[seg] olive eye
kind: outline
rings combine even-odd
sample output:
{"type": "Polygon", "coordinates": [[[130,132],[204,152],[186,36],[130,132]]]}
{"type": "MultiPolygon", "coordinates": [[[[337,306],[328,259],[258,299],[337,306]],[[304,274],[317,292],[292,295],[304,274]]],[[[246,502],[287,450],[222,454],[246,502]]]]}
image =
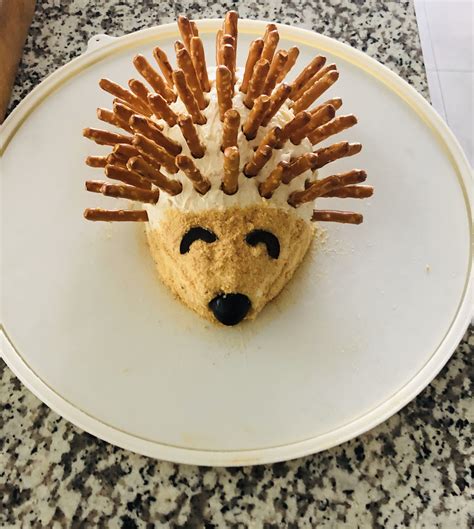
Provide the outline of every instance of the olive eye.
{"type": "Polygon", "coordinates": [[[212,243],[217,240],[217,236],[210,230],[200,227],[193,227],[186,232],[181,241],[180,246],[180,253],[184,254],[188,252],[192,243],[196,241],[201,240],[207,243],[212,243]]]}
{"type": "Polygon", "coordinates": [[[265,244],[267,252],[270,257],[274,259],[278,259],[280,252],[280,246],[278,238],[273,234],[265,230],[256,229],[248,233],[245,239],[248,244],[253,247],[260,243],[265,244]]]}

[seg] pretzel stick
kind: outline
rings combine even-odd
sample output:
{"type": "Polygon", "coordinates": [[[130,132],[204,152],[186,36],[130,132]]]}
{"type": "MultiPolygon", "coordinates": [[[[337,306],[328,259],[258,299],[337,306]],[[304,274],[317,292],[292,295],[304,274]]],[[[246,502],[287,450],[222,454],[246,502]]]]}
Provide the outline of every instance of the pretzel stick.
{"type": "Polygon", "coordinates": [[[310,78],[296,93],[292,94],[292,99],[295,101],[301,97],[305,91],[306,91],[315,83],[324,76],[328,72],[337,70],[336,64],[330,64],[323,67],[310,78]]]}
{"type": "Polygon", "coordinates": [[[183,15],[179,15],[177,21],[179,30],[185,46],[187,50],[190,50],[190,42],[194,34],[192,26],[188,18],[183,15]]]}
{"type": "Polygon", "coordinates": [[[193,37],[191,40],[191,56],[197,75],[200,85],[203,91],[208,92],[210,91],[210,84],[207,69],[205,55],[203,46],[202,41],[199,37],[193,37]]]}
{"type": "Polygon", "coordinates": [[[293,95],[297,93],[307,82],[307,81],[313,77],[313,75],[323,67],[326,61],[326,58],[322,56],[316,56],[301,72],[294,81],[291,86],[292,90],[290,97],[293,98],[293,95]]]}
{"type": "Polygon", "coordinates": [[[279,41],[279,34],[277,29],[270,31],[265,35],[264,40],[264,45],[261,56],[261,59],[267,60],[270,64],[272,60],[277,46],[279,41]]]}
{"type": "Polygon", "coordinates": [[[130,89],[140,100],[149,110],[148,115],[150,115],[151,111],[148,106],[148,96],[150,92],[146,86],[141,81],[134,79],[129,79],[128,84],[130,89]]]}
{"type": "Polygon", "coordinates": [[[218,66],[216,73],[216,85],[217,95],[220,117],[223,122],[225,113],[232,107],[232,76],[230,71],[224,66],[218,66]]]}
{"type": "Polygon", "coordinates": [[[144,222],[148,221],[148,215],[146,210],[106,210],[98,208],[89,208],[84,211],[84,216],[87,220],[96,221],[104,221],[108,222],[117,221],[123,221],[144,222]]]}
{"type": "Polygon", "coordinates": [[[136,95],[117,84],[107,79],[104,78],[99,81],[99,85],[103,90],[124,101],[136,112],[146,114],[148,117],[151,113],[147,105],[144,104],[136,95]]]}
{"type": "Polygon", "coordinates": [[[149,181],[145,180],[141,175],[127,168],[114,165],[107,165],[105,168],[105,173],[107,177],[113,180],[117,180],[133,186],[138,187],[144,189],[151,189],[151,185],[149,181]]]}
{"type": "Polygon", "coordinates": [[[113,153],[110,154],[107,159],[109,164],[120,164],[125,166],[130,158],[138,156],[142,156],[147,163],[153,166],[158,169],[162,168],[161,167],[160,163],[152,158],[146,156],[140,153],[136,148],[131,145],[119,144],[114,147],[113,153]]]}
{"type": "Polygon", "coordinates": [[[204,95],[192,61],[189,52],[185,49],[181,49],[176,54],[178,66],[184,73],[187,85],[190,89],[197,103],[200,110],[204,109],[208,103],[204,95]]]}
{"type": "Polygon", "coordinates": [[[272,23],[268,23],[266,26],[265,32],[264,35],[264,40],[268,38],[268,34],[272,31],[276,31],[277,29],[277,28],[276,24],[272,23]]]}
{"type": "Polygon", "coordinates": [[[228,195],[232,195],[236,193],[238,189],[238,182],[240,159],[238,147],[234,146],[229,146],[224,151],[224,172],[222,186],[222,191],[228,195]]]}
{"type": "Polygon", "coordinates": [[[275,148],[278,144],[280,137],[282,129],[277,126],[275,126],[270,129],[267,132],[260,142],[260,145],[267,145],[271,147],[271,148],[275,148]]]}
{"type": "Polygon", "coordinates": [[[327,105],[323,107],[316,113],[310,113],[310,121],[303,127],[296,131],[290,138],[292,143],[296,145],[300,144],[303,138],[307,136],[317,128],[323,125],[328,122],[335,117],[336,111],[332,105],[327,105]]]}
{"type": "Polygon", "coordinates": [[[115,154],[116,153],[110,153],[106,158],[107,165],[111,165],[120,167],[125,169],[126,165],[127,159],[115,154]]]}
{"type": "Polygon", "coordinates": [[[128,130],[132,131],[129,125],[129,121],[132,115],[135,114],[135,111],[126,105],[122,104],[119,100],[114,100],[113,105],[113,110],[118,119],[129,127],[128,130]]]}
{"type": "Polygon", "coordinates": [[[266,144],[261,144],[257,149],[254,154],[251,160],[245,165],[244,170],[244,174],[248,177],[252,177],[256,176],[263,167],[270,159],[272,155],[273,151],[272,147],[266,144]]]}
{"type": "Polygon", "coordinates": [[[310,110],[311,114],[313,114],[320,111],[323,106],[330,105],[332,106],[337,110],[342,107],[343,102],[341,98],[333,98],[324,102],[310,110]]]}
{"type": "Polygon", "coordinates": [[[139,54],[134,57],[133,62],[134,65],[137,70],[151,86],[154,90],[165,98],[169,104],[176,101],[176,94],[169,87],[160,75],[150,64],[144,56],[139,54]]]}
{"type": "Polygon", "coordinates": [[[294,102],[292,108],[295,113],[296,113],[307,108],[318,98],[336,82],[339,76],[338,71],[330,71],[303,93],[301,97],[294,102]]]}
{"type": "Polygon", "coordinates": [[[363,216],[357,213],[344,211],[324,210],[314,210],[311,220],[314,221],[322,221],[344,223],[355,224],[357,225],[363,223],[363,216]]]}
{"type": "Polygon", "coordinates": [[[273,170],[264,181],[260,183],[258,188],[261,196],[267,199],[271,198],[275,190],[280,186],[284,172],[289,162],[281,161],[273,170]]]}
{"type": "Polygon", "coordinates": [[[243,126],[243,131],[248,141],[255,138],[257,134],[258,129],[269,107],[270,103],[270,99],[267,95],[262,95],[257,98],[252,109],[249,113],[246,121],[243,126]]]}
{"type": "Polygon", "coordinates": [[[216,33],[215,53],[216,55],[215,57],[216,67],[222,64],[222,55],[221,51],[223,31],[220,28],[216,33]]]}
{"type": "Polygon", "coordinates": [[[91,128],[85,128],[83,131],[83,136],[94,141],[100,145],[110,145],[112,146],[118,143],[132,143],[132,137],[127,135],[119,134],[99,129],[91,128]]]}
{"type": "MultiPolygon", "coordinates": [[[[235,70],[235,51],[233,45],[224,43],[222,47],[222,64],[228,68],[232,75],[232,79],[234,84],[235,70]]],[[[227,36],[224,35],[223,39],[227,36]]],[[[233,88],[233,83],[232,86],[233,88]]]]}
{"type": "Polygon", "coordinates": [[[299,156],[295,159],[291,161],[285,169],[283,176],[283,183],[288,184],[296,177],[300,175],[309,170],[314,170],[317,159],[317,156],[313,153],[306,153],[299,156]]]}
{"type": "Polygon", "coordinates": [[[193,37],[199,37],[199,32],[198,27],[195,21],[191,20],[190,23],[192,29],[193,35],[193,37]]]}
{"type": "Polygon", "coordinates": [[[187,83],[184,72],[181,70],[174,70],[173,73],[173,79],[180,98],[183,102],[187,110],[191,116],[194,122],[201,125],[206,123],[206,118],[201,112],[199,108],[198,104],[192,92],[187,83]]]}
{"type": "Polygon", "coordinates": [[[91,167],[98,168],[102,168],[106,166],[107,164],[107,157],[103,156],[88,156],[85,161],[86,164],[91,167]]]}
{"type": "Polygon", "coordinates": [[[126,160],[134,156],[138,156],[139,152],[136,148],[129,144],[116,144],[113,150],[113,154],[114,154],[126,160]]]}
{"type": "Polygon", "coordinates": [[[208,191],[211,185],[208,179],[204,177],[199,170],[195,165],[192,159],[184,155],[178,155],[176,158],[176,162],[178,166],[192,182],[194,189],[198,192],[203,195],[208,191]]]}
{"type": "Polygon", "coordinates": [[[105,122],[115,126],[123,129],[129,132],[132,132],[127,122],[123,122],[113,111],[107,109],[101,108],[97,108],[97,115],[98,119],[105,122]]]}
{"type": "Polygon", "coordinates": [[[150,182],[151,182],[162,190],[173,196],[182,192],[182,184],[177,180],[169,179],[160,171],[149,164],[141,157],[133,157],[127,162],[127,167],[141,174],[143,178],[150,182]]]}
{"type": "Polygon", "coordinates": [[[308,188],[302,191],[296,191],[290,194],[288,201],[288,203],[294,207],[298,207],[301,204],[315,200],[316,198],[325,194],[335,189],[351,184],[356,184],[364,182],[366,179],[367,175],[365,171],[355,169],[345,173],[341,173],[327,177],[323,179],[312,182],[308,188]]]}
{"type": "Polygon", "coordinates": [[[156,61],[162,72],[162,73],[168,84],[168,86],[172,88],[174,84],[172,76],[172,72],[173,70],[171,65],[165,52],[159,47],[155,47],[153,50],[153,55],[156,61]]]}
{"type": "Polygon", "coordinates": [[[347,142],[339,142],[328,147],[319,149],[314,153],[317,157],[317,162],[315,168],[318,169],[338,159],[345,157],[352,156],[360,152],[362,148],[362,145],[358,143],[351,144],[347,142]]]}
{"type": "Polygon", "coordinates": [[[104,183],[100,191],[103,195],[118,198],[122,198],[145,203],[157,204],[159,197],[159,189],[150,190],[141,189],[127,185],[122,185],[110,184],[104,183]]]}
{"type": "Polygon", "coordinates": [[[293,67],[294,66],[299,55],[299,51],[298,47],[294,46],[289,49],[287,53],[288,53],[288,58],[285,65],[280,72],[277,78],[276,82],[281,83],[286,76],[293,67]]]}
{"type": "Polygon", "coordinates": [[[184,138],[189,147],[191,153],[194,158],[202,158],[205,152],[205,148],[202,144],[200,140],[196,129],[190,116],[182,114],[180,114],[178,118],[178,124],[182,132],[184,138]]]}
{"type": "Polygon", "coordinates": [[[278,143],[277,148],[282,148],[285,142],[297,131],[302,128],[310,121],[311,117],[308,112],[302,111],[294,116],[292,120],[286,123],[282,129],[281,135],[278,143]]]}
{"type": "Polygon", "coordinates": [[[85,185],[86,190],[90,192],[101,193],[101,188],[102,190],[103,185],[107,184],[107,182],[101,181],[87,181],[86,180],[85,185]]]}
{"type": "Polygon", "coordinates": [[[159,164],[164,166],[166,170],[173,174],[177,173],[178,169],[175,163],[175,158],[161,147],[141,134],[135,134],[133,141],[133,145],[145,156],[157,161],[159,164]]]}
{"type": "Polygon", "coordinates": [[[246,94],[256,63],[260,59],[264,44],[263,39],[257,39],[250,44],[247,60],[245,67],[243,79],[240,87],[240,91],[246,94]]]}
{"type": "Polygon", "coordinates": [[[224,116],[223,127],[223,140],[221,148],[222,151],[229,147],[237,146],[237,141],[240,123],[240,116],[239,112],[234,109],[230,109],[225,112],[224,116]]]}
{"type": "Polygon", "coordinates": [[[313,145],[317,144],[331,136],[351,127],[357,123],[357,118],[353,115],[343,115],[335,118],[329,122],[322,126],[317,128],[314,132],[309,135],[308,138],[313,145]]]}
{"type": "Polygon", "coordinates": [[[159,94],[152,94],[148,99],[150,107],[152,110],[154,115],[163,120],[172,128],[177,122],[177,115],[171,108],[163,97],[159,94]]]}
{"type": "Polygon", "coordinates": [[[238,13],[235,11],[230,11],[226,13],[224,21],[224,33],[231,35],[234,39],[234,46],[237,50],[238,27],[238,13]]]}
{"type": "Polygon", "coordinates": [[[263,92],[265,94],[270,95],[274,88],[277,82],[277,78],[284,67],[288,59],[288,53],[283,50],[279,50],[274,56],[272,60],[268,74],[264,85],[263,92]]]}
{"type": "Polygon", "coordinates": [[[364,185],[348,185],[348,186],[333,190],[321,196],[323,197],[342,198],[355,198],[360,199],[372,197],[374,190],[372,186],[364,185]]]}
{"type": "Polygon", "coordinates": [[[246,95],[243,101],[247,108],[252,108],[253,105],[256,98],[262,93],[265,80],[267,76],[269,69],[270,65],[268,61],[264,59],[259,59],[256,64],[248,87],[246,95]]]}
{"type": "Polygon", "coordinates": [[[280,84],[277,88],[272,94],[270,98],[270,106],[262,122],[262,126],[267,126],[271,120],[281,107],[285,101],[288,97],[291,90],[290,86],[286,84],[280,84]]]}
{"type": "Polygon", "coordinates": [[[130,124],[134,131],[142,134],[160,146],[166,151],[175,156],[181,152],[182,148],[180,144],[162,133],[157,127],[155,127],[153,122],[142,116],[134,114],[130,120],[130,124]]]}

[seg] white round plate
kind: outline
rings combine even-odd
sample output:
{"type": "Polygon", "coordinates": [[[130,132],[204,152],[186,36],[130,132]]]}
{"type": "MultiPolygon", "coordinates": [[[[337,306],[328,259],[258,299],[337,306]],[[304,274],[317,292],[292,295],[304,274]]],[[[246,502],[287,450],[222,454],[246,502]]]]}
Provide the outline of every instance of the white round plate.
{"type": "MultiPolygon", "coordinates": [[[[296,44],[302,49],[295,72],[319,52],[339,66],[341,78],[329,95],[343,97],[345,113],[356,113],[360,124],[337,138],[363,142],[364,148],[359,157],[338,161],[337,172],[354,166],[366,168],[376,191],[373,199],[349,204],[366,218],[361,226],[327,225],[327,242],[320,250],[312,252],[283,294],[266,308],[257,321],[226,329],[208,324],[177,302],[158,280],[143,234],[143,226],[85,222],[82,209],[111,200],[84,192],[84,181],[99,174],[82,163],[86,155],[103,150],[81,136],[82,127],[94,126],[96,106],[110,107],[111,97],[99,89],[98,80],[105,76],[123,84],[135,74],[131,59],[138,51],[148,56],[157,43],[169,53],[178,34],[175,23],[142,31],[105,43],[57,71],[31,93],[5,123],[2,132],[2,287],[3,357],[11,369],[45,403],[79,427],[114,444],[161,459],[201,465],[245,465],[288,459],[326,449],[368,430],[396,412],[427,385],[450,357],[469,321],[472,297],[471,211],[468,199],[472,189],[471,171],[456,140],[427,102],[395,74],[365,55],[332,39],[301,29],[280,26],[282,48],[296,44]]],[[[264,31],[264,22],[240,21],[239,61],[242,65],[249,42],[264,31]]],[[[214,34],[220,22],[205,19],[199,23],[210,63],[213,57],[214,34]]]]}

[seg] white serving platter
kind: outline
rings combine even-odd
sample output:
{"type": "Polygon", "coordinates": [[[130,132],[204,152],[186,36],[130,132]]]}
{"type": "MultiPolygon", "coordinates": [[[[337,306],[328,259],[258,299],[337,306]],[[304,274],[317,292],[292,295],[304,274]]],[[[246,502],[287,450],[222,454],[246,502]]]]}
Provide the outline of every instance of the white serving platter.
{"type": "MultiPolygon", "coordinates": [[[[344,113],[356,113],[360,124],[339,137],[362,142],[365,148],[359,156],[337,162],[337,170],[364,167],[377,191],[372,199],[351,205],[366,218],[361,226],[327,225],[327,242],[319,251],[313,251],[282,295],[263,311],[258,320],[233,328],[214,327],[184,308],[159,282],[143,236],[143,226],[86,222],[81,215],[84,207],[108,203],[84,191],[84,180],[98,175],[83,163],[85,156],[102,150],[81,136],[82,127],[97,125],[95,107],[110,107],[110,96],[99,89],[98,80],[105,76],[123,84],[135,73],[130,59],[139,52],[149,56],[157,43],[170,53],[179,32],[173,23],[114,39],[98,40],[93,49],[55,72],[28,95],[3,125],[0,135],[2,198],[2,352],[4,360],[25,385],[51,408],[86,431],[119,446],[160,459],[200,465],[241,465],[271,462],[298,457],[334,446],[376,426],[414,398],[442,368],[459,342],[472,314],[472,177],[466,158],[450,130],[425,100],[396,75],[366,55],[332,39],[301,29],[280,25],[281,47],[297,44],[301,51],[296,72],[318,52],[337,63],[342,77],[329,94],[344,98],[344,113]]],[[[249,42],[264,31],[265,22],[240,20],[238,64],[242,64],[249,42]]],[[[204,20],[198,22],[209,60],[213,57],[214,35],[220,21],[204,20]]]]}

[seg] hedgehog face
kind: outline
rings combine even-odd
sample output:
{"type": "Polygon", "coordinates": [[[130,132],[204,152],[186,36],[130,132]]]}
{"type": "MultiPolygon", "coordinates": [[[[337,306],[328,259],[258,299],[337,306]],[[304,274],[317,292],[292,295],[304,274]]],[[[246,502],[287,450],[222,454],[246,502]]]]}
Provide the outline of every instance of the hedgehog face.
{"type": "Polygon", "coordinates": [[[254,318],[269,300],[276,296],[291,277],[304,256],[310,243],[313,230],[309,224],[296,216],[278,208],[254,206],[243,208],[232,208],[193,213],[170,210],[162,220],[158,228],[147,230],[149,245],[162,279],[178,297],[194,310],[211,321],[218,321],[226,325],[236,324],[246,317],[254,318]]]}

